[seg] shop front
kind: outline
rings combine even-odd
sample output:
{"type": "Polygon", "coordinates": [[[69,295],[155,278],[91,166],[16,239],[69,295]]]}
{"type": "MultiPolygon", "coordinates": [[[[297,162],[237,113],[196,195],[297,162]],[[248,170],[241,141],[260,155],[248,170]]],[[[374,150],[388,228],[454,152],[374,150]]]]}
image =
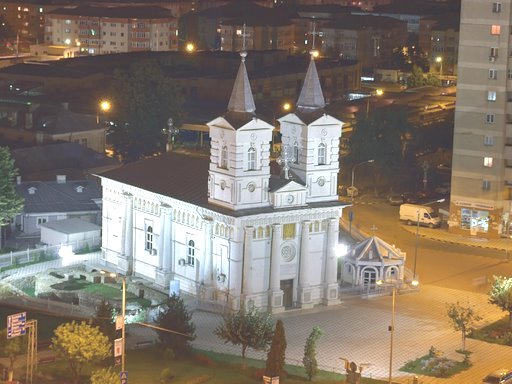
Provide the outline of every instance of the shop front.
{"type": "Polygon", "coordinates": [[[450,232],[470,236],[486,238],[499,238],[503,230],[502,219],[502,209],[491,205],[477,202],[461,201],[452,201],[450,204],[450,218],[448,222],[450,232]]]}

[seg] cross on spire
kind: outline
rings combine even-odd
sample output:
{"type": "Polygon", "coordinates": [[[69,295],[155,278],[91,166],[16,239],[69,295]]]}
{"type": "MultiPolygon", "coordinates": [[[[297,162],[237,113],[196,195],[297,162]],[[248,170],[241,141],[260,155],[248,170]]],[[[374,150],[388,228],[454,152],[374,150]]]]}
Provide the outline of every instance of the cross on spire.
{"type": "Polygon", "coordinates": [[[312,32],[308,32],[309,35],[312,35],[312,50],[315,50],[315,38],[318,34],[319,38],[323,36],[323,32],[317,32],[316,29],[316,22],[314,16],[313,19],[312,32]]]}
{"type": "Polygon", "coordinates": [[[242,38],[242,51],[245,52],[246,50],[246,39],[249,35],[246,31],[246,24],[244,21],[242,32],[240,35],[242,38]]]}
{"type": "Polygon", "coordinates": [[[289,162],[293,160],[293,155],[294,154],[290,153],[290,149],[288,145],[283,145],[281,149],[281,154],[277,160],[275,161],[280,165],[282,165],[282,168],[285,174],[285,179],[289,179],[289,162]]]}

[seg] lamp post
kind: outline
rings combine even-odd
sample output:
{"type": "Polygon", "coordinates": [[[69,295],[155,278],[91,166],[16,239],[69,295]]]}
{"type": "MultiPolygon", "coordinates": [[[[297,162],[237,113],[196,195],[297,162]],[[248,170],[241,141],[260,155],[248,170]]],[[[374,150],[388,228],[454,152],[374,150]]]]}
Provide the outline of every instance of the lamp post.
{"type": "MultiPolygon", "coordinates": [[[[121,330],[121,372],[125,372],[125,328],[126,306],[126,276],[121,275],[122,279],[122,295],[121,330]]],[[[107,272],[101,269],[100,273],[104,275],[107,274],[111,277],[116,278],[120,276],[116,273],[112,272],[107,272]]]]}
{"type": "Polygon", "coordinates": [[[100,110],[102,113],[106,113],[109,112],[111,108],[111,104],[109,100],[104,99],[99,101],[99,109],[96,116],[97,124],[101,123],[100,122],[99,116],[100,110]]]}
{"type": "Polygon", "coordinates": [[[373,163],[374,161],[374,159],[369,159],[371,160],[368,160],[355,164],[352,169],[351,180],[351,202],[353,202],[354,192],[354,185],[355,169],[359,166],[368,163],[373,163]]]}
{"type": "Polygon", "coordinates": [[[438,63],[440,67],[439,68],[439,76],[442,76],[443,68],[443,58],[441,56],[437,56],[435,60],[436,62],[437,63],[438,63]]]}
{"type": "Polygon", "coordinates": [[[379,280],[375,283],[379,286],[383,286],[387,285],[392,287],[392,310],[391,323],[389,327],[390,335],[390,342],[389,365],[389,369],[388,384],[392,384],[392,380],[393,358],[394,336],[395,313],[396,293],[397,288],[394,284],[386,283],[381,280],[379,280]]]}
{"type": "MultiPolygon", "coordinates": [[[[420,223],[420,211],[418,208],[417,213],[417,223],[416,227],[415,244],[414,262],[413,269],[413,277],[412,284],[413,286],[417,286],[419,284],[416,273],[417,258],[418,250],[419,229],[420,223]]],[[[424,205],[430,205],[436,203],[441,203],[445,201],[445,199],[444,198],[423,204],[424,205]]]]}
{"type": "Polygon", "coordinates": [[[169,151],[168,152],[173,150],[174,143],[176,135],[178,135],[180,130],[176,127],[174,126],[174,122],[173,118],[169,118],[167,121],[167,125],[168,129],[167,128],[168,136],[168,141],[166,147],[166,151],[169,151]]]}
{"type": "MultiPolygon", "coordinates": [[[[367,98],[366,111],[366,115],[367,119],[370,111],[370,102],[371,98],[373,95],[371,95],[367,98]]],[[[384,92],[382,89],[376,89],[374,95],[375,95],[378,96],[382,96],[384,92]]]]}

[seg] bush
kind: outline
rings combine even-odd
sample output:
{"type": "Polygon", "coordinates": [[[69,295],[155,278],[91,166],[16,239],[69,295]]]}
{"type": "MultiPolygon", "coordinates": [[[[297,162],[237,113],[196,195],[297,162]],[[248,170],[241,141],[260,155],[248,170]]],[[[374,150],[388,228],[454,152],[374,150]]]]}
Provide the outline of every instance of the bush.
{"type": "Polygon", "coordinates": [[[212,368],[216,366],[216,363],[208,356],[201,354],[198,354],[194,355],[194,361],[200,365],[207,367],[212,368]]]}
{"type": "Polygon", "coordinates": [[[160,374],[160,378],[161,382],[165,383],[170,382],[171,379],[175,377],[172,374],[171,368],[167,367],[162,370],[160,374]]]}

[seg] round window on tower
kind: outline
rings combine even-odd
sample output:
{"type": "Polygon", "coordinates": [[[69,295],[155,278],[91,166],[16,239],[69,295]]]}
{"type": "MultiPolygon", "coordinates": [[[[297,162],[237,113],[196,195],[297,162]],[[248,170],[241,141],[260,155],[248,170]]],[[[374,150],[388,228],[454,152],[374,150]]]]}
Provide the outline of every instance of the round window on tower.
{"type": "Polygon", "coordinates": [[[322,187],[323,186],[325,185],[325,178],[323,177],[319,177],[317,181],[318,185],[322,187]]]}

